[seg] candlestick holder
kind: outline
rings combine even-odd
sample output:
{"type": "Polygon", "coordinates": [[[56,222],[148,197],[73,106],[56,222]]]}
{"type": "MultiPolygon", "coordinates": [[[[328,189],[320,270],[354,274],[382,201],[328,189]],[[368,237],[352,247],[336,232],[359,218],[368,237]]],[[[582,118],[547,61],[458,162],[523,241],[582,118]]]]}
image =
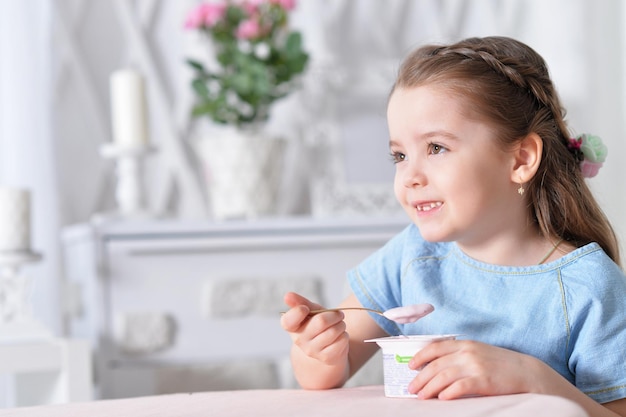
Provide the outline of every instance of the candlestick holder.
{"type": "Polygon", "coordinates": [[[0,343],[52,338],[52,333],[33,316],[31,300],[33,280],[20,274],[20,269],[24,264],[38,261],[43,257],[39,254],[28,250],[22,251],[0,251],[0,343]]]}
{"type": "Polygon", "coordinates": [[[123,217],[149,217],[149,211],[146,206],[145,190],[143,178],[144,164],[144,159],[156,149],[150,146],[122,147],[113,144],[105,144],[100,149],[100,154],[105,158],[116,160],[116,165],[117,182],[115,195],[118,206],[118,214],[123,217]]]}

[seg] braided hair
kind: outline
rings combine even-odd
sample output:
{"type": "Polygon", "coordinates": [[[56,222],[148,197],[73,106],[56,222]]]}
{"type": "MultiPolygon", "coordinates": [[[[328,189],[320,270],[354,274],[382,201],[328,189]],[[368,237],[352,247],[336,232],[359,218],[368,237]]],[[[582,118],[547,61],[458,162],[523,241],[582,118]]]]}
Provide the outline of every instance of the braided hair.
{"type": "Polygon", "coordinates": [[[550,77],[547,65],[538,53],[523,43],[507,37],[468,38],[448,46],[428,45],[416,49],[403,62],[392,90],[435,84],[467,100],[469,114],[487,122],[493,127],[498,141],[504,149],[510,149],[531,133],[535,133],[543,140],[543,155],[537,172],[527,185],[529,200],[529,216],[546,238],[561,238],[577,247],[596,241],[616,263],[620,264],[619,245],[613,229],[584,180],[577,157],[568,147],[570,135],[565,120],[565,113],[550,77]]]}

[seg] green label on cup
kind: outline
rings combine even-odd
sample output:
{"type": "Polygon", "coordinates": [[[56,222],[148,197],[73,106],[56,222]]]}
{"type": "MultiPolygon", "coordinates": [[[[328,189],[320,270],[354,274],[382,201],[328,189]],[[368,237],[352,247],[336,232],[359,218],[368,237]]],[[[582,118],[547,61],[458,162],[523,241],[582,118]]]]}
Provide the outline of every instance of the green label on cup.
{"type": "Polygon", "coordinates": [[[401,356],[397,354],[395,355],[395,359],[397,363],[407,363],[411,360],[412,356],[401,356]]]}

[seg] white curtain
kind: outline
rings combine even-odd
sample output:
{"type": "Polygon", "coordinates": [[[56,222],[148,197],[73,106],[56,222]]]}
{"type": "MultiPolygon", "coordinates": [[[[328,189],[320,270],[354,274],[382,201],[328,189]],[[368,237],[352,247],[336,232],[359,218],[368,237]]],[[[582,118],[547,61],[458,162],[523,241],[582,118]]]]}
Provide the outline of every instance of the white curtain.
{"type": "Polygon", "coordinates": [[[27,189],[31,191],[31,248],[44,256],[41,261],[25,265],[21,270],[22,274],[32,279],[32,302],[35,316],[55,334],[61,333],[61,324],[59,296],[60,269],[59,234],[60,224],[58,188],[54,158],[55,152],[51,114],[52,81],[51,48],[51,5],[49,0],[34,0],[24,1],[0,1],[0,184],[27,189]]]}

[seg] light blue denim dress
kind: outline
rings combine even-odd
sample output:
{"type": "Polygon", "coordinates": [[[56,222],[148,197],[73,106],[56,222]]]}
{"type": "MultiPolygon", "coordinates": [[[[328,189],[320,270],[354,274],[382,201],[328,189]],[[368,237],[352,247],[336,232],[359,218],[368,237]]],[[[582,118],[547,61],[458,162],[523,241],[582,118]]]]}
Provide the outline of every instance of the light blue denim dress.
{"type": "Polygon", "coordinates": [[[377,315],[371,315],[389,335],[399,334],[400,325],[404,334],[462,334],[464,338],[483,342],[532,355],[542,360],[596,401],[603,403],[626,397],[626,276],[596,243],[586,245],[553,262],[534,266],[512,267],[487,264],[470,258],[453,243],[428,243],[422,239],[417,228],[411,225],[347,274],[351,288],[364,307],[384,310],[403,305],[430,303],[436,308],[434,312],[413,324],[399,325],[377,315]]]}

